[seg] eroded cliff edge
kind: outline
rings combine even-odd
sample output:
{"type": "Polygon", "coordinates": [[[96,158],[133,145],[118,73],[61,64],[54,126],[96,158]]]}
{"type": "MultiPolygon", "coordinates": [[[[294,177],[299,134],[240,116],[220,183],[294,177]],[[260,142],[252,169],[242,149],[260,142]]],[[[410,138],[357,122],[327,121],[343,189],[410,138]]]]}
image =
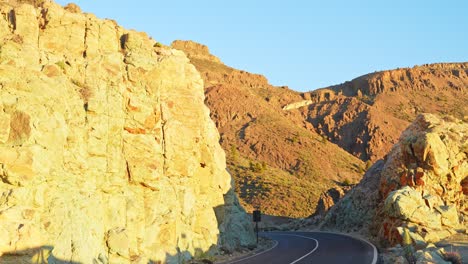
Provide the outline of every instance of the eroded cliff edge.
{"type": "Polygon", "coordinates": [[[253,244],[252,228],[231,187],[231,176],[226,172],[225,155],[218,143],[219,135],[204,104],[203,81],[183,53],[160,45],[145,34],[123,29],[111,20],[101,20],[90,14],[83,14],[74,4],[64,8],[52,2],[46,1],[37,7],[27,4],[0,4],[0,220],[0,255],[14,254],[17,261],[38,258],[83,263],[146,263],[150,260],[176,263],[220,246],[230,249],[253,244]]]}

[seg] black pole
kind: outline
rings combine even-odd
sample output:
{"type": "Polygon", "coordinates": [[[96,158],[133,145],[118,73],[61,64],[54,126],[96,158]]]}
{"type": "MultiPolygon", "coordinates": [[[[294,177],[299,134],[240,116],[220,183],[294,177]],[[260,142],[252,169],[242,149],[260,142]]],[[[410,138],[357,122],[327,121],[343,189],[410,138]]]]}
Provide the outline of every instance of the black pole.
{"type": "Polygon", "coordinates": [[[258,241],[259,237],[257,236],[259,236],[258,223],[257,221],[256,223],[256,233],[257,245],[258,247],[258,241]]]}

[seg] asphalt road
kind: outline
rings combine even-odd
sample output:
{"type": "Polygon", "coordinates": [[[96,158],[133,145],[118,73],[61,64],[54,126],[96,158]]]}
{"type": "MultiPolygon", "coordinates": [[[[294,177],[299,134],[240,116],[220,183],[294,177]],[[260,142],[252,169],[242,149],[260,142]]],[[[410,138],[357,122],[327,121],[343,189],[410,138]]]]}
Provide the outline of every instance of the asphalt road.
{"type": "Polygon", "coordinates": [[[365,241],[341,234],[316,232],[265,232],[260,235],[276,240],[277,244],[271,249],[252,256],[242,258],[227,263],[234,264],[303,264],[307,263],[322,264],[375,264],[377,260],[377,252],[374,246],[365,241]]]}

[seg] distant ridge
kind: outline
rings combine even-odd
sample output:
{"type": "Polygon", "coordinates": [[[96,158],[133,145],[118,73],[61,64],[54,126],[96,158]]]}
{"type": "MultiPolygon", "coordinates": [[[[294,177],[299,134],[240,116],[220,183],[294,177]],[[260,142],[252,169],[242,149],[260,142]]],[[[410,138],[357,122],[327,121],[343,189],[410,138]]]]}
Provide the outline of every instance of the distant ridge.
{"type": "Polygon", "coordinates": [[[367,74],[345,83],[309,92],[299,93],[284,87],[273,87],[264,76],[235,69],[223,64],[220,59],[210,54],[206,46],[190,41],[174,41],[171,46],[185,52],[201,74],[205,84],[206,103],[221,134],[221,143],[227,155],[228,166],[237,183],[237,190],[243,204],[250,210],[255,203],[264,202],[266,212],[274,215],[297,216],[307,216],[314,212],[319,196],[330,188],[349,183],[356,183],[362,176],[362,172],[375,161],[383,157],[397,140],[401,133],[419,113],[434,113],[466,119],[467,112],[468,63],[438,63],[367,74]],[[255,169],[255,163],[264,164],[264,169],[255,169]]]}

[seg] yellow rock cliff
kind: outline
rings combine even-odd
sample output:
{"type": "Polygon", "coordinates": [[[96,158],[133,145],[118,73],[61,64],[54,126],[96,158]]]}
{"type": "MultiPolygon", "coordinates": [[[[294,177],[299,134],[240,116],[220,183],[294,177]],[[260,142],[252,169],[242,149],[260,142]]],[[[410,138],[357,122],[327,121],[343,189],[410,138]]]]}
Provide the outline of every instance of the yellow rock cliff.
{"type": "Polygon", "coordinates": [[[111,20],[101,20],[90,14],[83,14],[76,8],[64,8],[52,2],[46,1],[37,7],[27,4],[0,3],[0,255],[0,259],[14,263],[42,260],[52,263],[57,260],[79,263],[146,263],[150,260],[176,263],[220,246],[230,249],[253,244],[252,228],[231,187],[231,176],[226,172],[225,156],[218,142],[219,136],[204,104],[203,81],[183,52],[160,46],[145,34],[123,29],[111,20]]]}

